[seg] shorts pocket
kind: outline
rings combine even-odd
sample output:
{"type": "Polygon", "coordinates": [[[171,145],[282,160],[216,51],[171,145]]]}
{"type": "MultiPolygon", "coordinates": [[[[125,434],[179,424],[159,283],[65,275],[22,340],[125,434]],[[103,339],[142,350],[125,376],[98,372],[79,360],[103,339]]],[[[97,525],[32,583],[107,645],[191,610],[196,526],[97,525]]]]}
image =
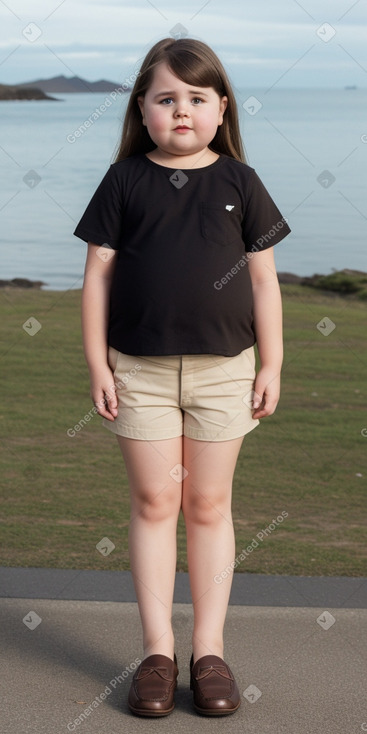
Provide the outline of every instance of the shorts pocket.
{"type": "Polygon", "coordinates": [[[229,245],[237,241],[242,244],[241,214],[238,205],[219,202],[200,202],[200,216],[201,234],[205,239],[224,246],[229,245]]]}

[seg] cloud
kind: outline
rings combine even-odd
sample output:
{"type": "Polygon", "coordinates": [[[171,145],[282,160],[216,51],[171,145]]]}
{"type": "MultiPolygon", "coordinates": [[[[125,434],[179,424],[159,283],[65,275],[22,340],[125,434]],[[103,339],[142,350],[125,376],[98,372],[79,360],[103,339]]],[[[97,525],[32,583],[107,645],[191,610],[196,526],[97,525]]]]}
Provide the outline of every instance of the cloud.
{"type": "Polygon", "coordinates": [[[119,0],[63,0],[33,0],[31,6],[27,0],[9,0],[7,6],[0,2],[0,20],[4,33],[0,46],[0,80],[6,82],[24,81],[24,68],[31,79],[45,75],[45,65],[51,75],[64,73],[97,78],[119,79],[122,73],[130,73],[141,61],[150,47],[161,38],[169,36],[174,25],[179,22],[186,27],[190,36],[203,40],[211,45],[239,82],[241,69],[248,74],[249,67],[254,75],[253,85],[272,83],[275,69],[281,73],[296,64],[290,76],[284,76],[283,84],[320,84],[313,71],[319,66],[326,71],[321,83],[334,85],[346,83],[327,73],[331,69],[346,71],[355,67],[359,84],[367,86],[361,67],[367,67],[365,38],[367,21],[365,3],[348,0],[333,0],[333,4],[320,0],[280,0],[276,3],[260,0],[255,3],[244,3],[237,0],[203,0],[188,0],[184,3],[165,0],[138,0],[138,4],[119,0]],[[326,45],[316,34],[317,28],[326,21],[336,29],[335,37],[326,45]],[[36,41],[30,43],[22,32],[29,22],[35,23],[41,31],[36,41]],[[299,64],[297,60],[313,46],[313,50],[299,64]],[[348,55],[355,56],[355,63],[348,55]]]}

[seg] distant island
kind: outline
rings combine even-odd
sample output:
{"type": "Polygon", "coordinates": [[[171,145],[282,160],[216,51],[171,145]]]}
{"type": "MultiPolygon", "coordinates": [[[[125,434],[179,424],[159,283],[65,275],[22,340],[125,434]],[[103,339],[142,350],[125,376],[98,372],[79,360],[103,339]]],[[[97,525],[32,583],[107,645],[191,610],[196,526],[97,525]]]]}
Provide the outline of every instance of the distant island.
{"type": "MultiPolygon", "coordinates": [[[[328,275],[315,274],[311,276],[300,276],[287,272],[279,272],[278,277],[279,283],[283,286],[307,286],[328,293],[354,297],[367,302],[367,273],[363,271],[348,269],[344,269],[339,271],[335,270],[328,275]]],[[[0,288],[10,289],[15,288],[28,289],[33,288],[38,289],[48,284],[40,280],[33,281],[23,277],[20,277],[9,280],[0,280],[0,288]]]]}
{"type": "Polygon", "coordinates": [[[27,87],[23,87],[19,85],[8,85],[0,84],[0,101],[25,100],[47,100],[60,101],[55,98],[48,95],[39,88],[30,85],[27,87]]]}
{"type": "Polygon", "coordinates": [[[62,75],[46,79],[39,79],[12,85],[0,84],[0,101],[20,99],[18,100],[44,100],[57,99],[49,96],[50,93],[66,94],[73,93],[108,93],[118,89],[121,91],[121,84],[108,81],[103,79],[93,82],[89,82],[77,76],[69,77],[62,75]]]}

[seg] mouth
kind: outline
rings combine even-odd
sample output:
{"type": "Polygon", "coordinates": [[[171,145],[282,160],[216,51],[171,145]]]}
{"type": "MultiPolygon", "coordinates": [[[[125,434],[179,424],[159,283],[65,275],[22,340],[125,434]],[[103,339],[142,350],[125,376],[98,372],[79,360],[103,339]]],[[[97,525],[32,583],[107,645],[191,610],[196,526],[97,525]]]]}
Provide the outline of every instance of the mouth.
{"type": "Polygon", "coordinates": [[[187,126],[185,125],[180,125],[173,128],[176,130],[189,130],[192,129],[187,126]]]}

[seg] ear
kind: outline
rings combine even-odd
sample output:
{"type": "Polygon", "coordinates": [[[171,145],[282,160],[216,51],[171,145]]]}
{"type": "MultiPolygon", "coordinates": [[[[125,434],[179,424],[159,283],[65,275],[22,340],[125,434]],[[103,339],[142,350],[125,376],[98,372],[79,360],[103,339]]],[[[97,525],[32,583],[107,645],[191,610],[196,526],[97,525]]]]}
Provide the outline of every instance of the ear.
{"type": "Polygon", "coordinates": [[[228,101],[228,97],[224,96],[220,99],[219,116],[218,121],[218,125],[222,125],[224,113],[227,107],[228,101]]]}
{"type": "Polygon", "coordinates": [[[136,98],[142,115],[142,121],[143,125],[145,125],[144,112],[144,96],[140,96],[136,98]]]}

